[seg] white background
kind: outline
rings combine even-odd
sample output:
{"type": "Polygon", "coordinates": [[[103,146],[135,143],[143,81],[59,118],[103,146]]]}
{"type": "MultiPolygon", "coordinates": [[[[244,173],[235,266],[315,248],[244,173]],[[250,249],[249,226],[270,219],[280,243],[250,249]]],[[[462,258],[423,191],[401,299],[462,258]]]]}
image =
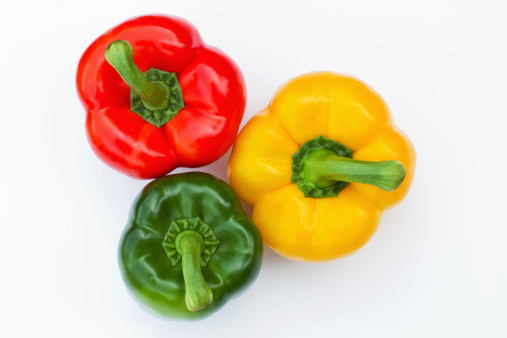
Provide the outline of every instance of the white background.
{"type": "MultiPolygon", "coordinates": [[[[507,108],[507,1],[286,1],[102,1],[25,1],[1,0],[0,9],[1,177],[0,293],[1,337],[440,337],[507,337],[507,229],[506,184],[507,108]],[[355,75],[376,89],[388,103],[397,125],[409,135],[419,155],[414,183],[405,201],[385,213],[375,237],[360,251],[348,258],[324,264],[299,263],[282,258],[266,247],[259,279],[246,294],[228,303],[220,312],[200,322],[166,322],[143,312],[128,294],[120,277],[116,257],[118,240],[126,222],[131,202],[147,181],[133,180],[108,168],[90,150],[84,132],[85,113],[78,100],[75,88],[75,72],[80,56],[90,43],[111,27],[131,17],[154,12],[181,16],[196,25],[206,43],[221,48],[237,62],[245,76],[249,97],[243,123],[266,105],[277,87],[294,76],[319,69],[355,75]]],[[[204,170],[225,179],[228,154],[204,170]]]]}

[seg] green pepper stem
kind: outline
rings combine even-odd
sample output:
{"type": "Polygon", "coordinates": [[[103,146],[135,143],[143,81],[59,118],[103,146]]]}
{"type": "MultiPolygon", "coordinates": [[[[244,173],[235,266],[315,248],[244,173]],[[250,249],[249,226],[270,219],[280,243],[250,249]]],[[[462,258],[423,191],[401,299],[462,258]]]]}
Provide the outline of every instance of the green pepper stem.
{"type": "Polygon", "coordinates": [[[377,162],[355,160],[350,158],[338,156],[331,151],[325,149],[321,149],[310,152],[305,160],[301,175],[304,179],[309,180],[319,187],[324,187],[332,185],[337,181],[352,182],[368,184],[376,186],[385,191],[391,191],[397,188],[403,182],[405,175],[405,168],[400,162],[393,160],[389,160],[377,162]]]}
{"type": "Polygon", "coordinates": [[[134,93],[136,93],[143,101],[146,106],[154,110],[165,110],[169,105],[170,92],[168,88],[161,83],[156,83],[149,81],[146,77],[140,70],[134,62],[133,57],[133,50],[129,42],[122,40],[115,40],[107,48],[105,52],[105,57],[108,62],[118,73],[134,93]]]}
{"type": "Polygon", "coordinates": [[[202,235],[192,230],[185,230],[176,236],[176,249],[182,258],[182,268],[186,291],[186,300],[187,308],[191,311],[196,311],[201,309],[212,303],[213,299],[213,295],[212,291],[206,283],[202,274],[200,265],[201,257],[200,259],[201,254],[205,248],[204,240],[202,235]]]}

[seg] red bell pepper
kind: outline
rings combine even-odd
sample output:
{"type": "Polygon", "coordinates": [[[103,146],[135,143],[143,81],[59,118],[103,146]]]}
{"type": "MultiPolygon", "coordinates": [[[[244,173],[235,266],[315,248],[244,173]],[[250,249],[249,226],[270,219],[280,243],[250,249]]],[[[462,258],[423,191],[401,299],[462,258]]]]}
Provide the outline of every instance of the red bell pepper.
{"type": "Polygon", "coordinates": [[[145,179],[162,176],[180,166],[197,167],[206,165],[218,159],[232,146],[244,113],[246,89],[243,77],[237,65],[221,51],[204,44],[197,30],[188,22],[179,18],[163,16],[143,16],[126,21],[101,36],[90,45],[81,58],[77,73],[78,95],[87,112],[86,127],[88,139],[95,153],[111,167],[132,177],[145,179]]]}

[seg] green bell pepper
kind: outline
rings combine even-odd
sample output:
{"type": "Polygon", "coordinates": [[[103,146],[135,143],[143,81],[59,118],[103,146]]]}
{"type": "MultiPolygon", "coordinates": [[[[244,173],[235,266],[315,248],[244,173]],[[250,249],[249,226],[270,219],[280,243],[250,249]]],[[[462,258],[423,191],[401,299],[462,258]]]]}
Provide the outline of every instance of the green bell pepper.
{"type": "Polygon", "coordinates": [[[260,233],[251,220],[246,216],[235,193],[227,183],[206,173],[191,172],[162,177],[153,181],[146,186],[135,200],[131,209],[128,223],[121,239],[119,250],[119,265],[125,284],[135,299],[163,318],[192,320],[206,317],[221,308],[227,301],[243,292],[257,277],[261,268],[263,243],[260,233]]]}

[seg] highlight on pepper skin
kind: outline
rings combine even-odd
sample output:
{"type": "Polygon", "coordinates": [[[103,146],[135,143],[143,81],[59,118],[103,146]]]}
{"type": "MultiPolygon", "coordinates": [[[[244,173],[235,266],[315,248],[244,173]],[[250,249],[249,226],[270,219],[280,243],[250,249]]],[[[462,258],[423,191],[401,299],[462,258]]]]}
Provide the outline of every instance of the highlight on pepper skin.
{"type": "Polygon", "coordinates": [[[395,126],[385,102],[373,89],[355,78],[330,72],[317,72],[300,76],[286,83],[274,95],[268,107],[253,117],[240,132],[233,147],[228,165],[228,178],[239,197],[253,208],[253,220],[261,232],[264,242],[278,253],[290,259],[313,262],[326,261],[348,256],[366,244],[377,230],[383,210],[397,204],[405,197],[413,180],[416,157],[415,151],[408,137],[395,126]]]}

